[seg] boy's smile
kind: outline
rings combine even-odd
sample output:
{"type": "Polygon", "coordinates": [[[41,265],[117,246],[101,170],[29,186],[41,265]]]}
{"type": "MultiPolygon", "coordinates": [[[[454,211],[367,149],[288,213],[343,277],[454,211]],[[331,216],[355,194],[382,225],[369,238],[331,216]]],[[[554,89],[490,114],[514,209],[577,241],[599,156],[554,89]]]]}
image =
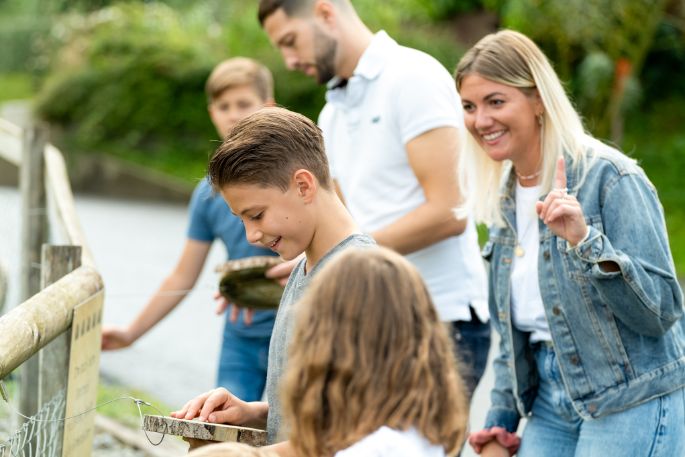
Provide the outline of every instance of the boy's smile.
{"type": "Polygon", "coordinates": [[[283,192],[277,187],[266,187],[254,184],[239,184],[226,186],[221,190],[221,194],[231,209],[242,221],[244,225],[248,242],[266,247],[280,254],[284,259],[289,260],[296,257],[308,247],[312,237],[309,211],[294,186],[283,192]]]}

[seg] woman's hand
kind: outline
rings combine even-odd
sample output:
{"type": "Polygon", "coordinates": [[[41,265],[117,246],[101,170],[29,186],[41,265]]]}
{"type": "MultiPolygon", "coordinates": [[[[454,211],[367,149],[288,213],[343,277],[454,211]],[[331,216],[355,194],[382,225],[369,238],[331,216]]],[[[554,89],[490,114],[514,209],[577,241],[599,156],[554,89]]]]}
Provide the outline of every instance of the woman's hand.
{"type": "Polygon", "coordinates": [[[557,162],[555,179],[554,180],[554,188],[547,196],[543,202],[536,202],[536,210],[538,215],[554,234],[568,241],[571,246],[575,246],[587,237],[588,230],[582,209],[580,204],[574,196],[568,194],[566,188],[567,182],[566,178],[564,157],[560,157],[557,162]]]}
{"type": "Polygon", "coordinates": [[[514,433],[509,432],[504,428],[495,426],[488,429],[484,429],[470,434],[468,440],[469,443],[476,453],[486,456],[497,457],[499,456],[508,457],[516,453],[520,445],[520,438],[514,433]]]}

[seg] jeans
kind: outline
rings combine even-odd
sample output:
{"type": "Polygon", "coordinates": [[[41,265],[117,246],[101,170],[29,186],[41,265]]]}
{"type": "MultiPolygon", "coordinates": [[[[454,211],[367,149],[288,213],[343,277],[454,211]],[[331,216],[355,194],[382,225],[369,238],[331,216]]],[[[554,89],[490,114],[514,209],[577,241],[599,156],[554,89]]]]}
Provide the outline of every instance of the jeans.
{"type": "Polygon", "coordinates": [[[554,350],[544,343],[535,346],[534,352],[540,380],[538,393],[532,408],[532,413],[524,430],[518,456],[523,457],[543,456],[566,457],[666,457],[685,456],[685,389],[680,389],[623,411],[592,420],[583,420],[577,415],[565,391],[554,350]]]}
{"type": "Polygon", "coordinates": [[[454,342],[459,364],[459,370],[467,390],[468,399],[470,400],[476,387],[486,368],[491,339],[489,323],[482,323],[471,308],[471,321],[454,321],[449,323],[450,333],[454,342]]]}
{"type": "Polygon", "coordinates": [[[248,337],[237,334],[228,328],[224,332],[223,342],[220,357],[217,379],[217,385],[228,389],[232,394],[245,401],[261,401],[266,379],[267,367],[270,337],[248,337]]]}

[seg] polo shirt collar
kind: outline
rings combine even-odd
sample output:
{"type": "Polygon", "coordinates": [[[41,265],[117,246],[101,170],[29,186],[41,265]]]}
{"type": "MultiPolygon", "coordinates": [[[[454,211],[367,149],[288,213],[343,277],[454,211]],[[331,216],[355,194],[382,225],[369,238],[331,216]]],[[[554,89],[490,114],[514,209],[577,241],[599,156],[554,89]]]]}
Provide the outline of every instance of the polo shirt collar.
{"type": "Polygon", "coordinates": [[[382,71],[392,50],[398,46],[396,42],[384,31],[380,31],[375,34],[370,43],[362,55],[350,79],[346,81],[336,76],[327,83],[328,90],[326,94],[326,101],[341,107],[350,107],[358,105],[363,100],[363,96],[366,89],[366,82],[371,81],[378,77],[382,71]]]}
{"type": "MultiPolygon", "coordinates": [[[[391,49],[398,45],[385,31],[381,30],[375,34],[370,43],[362,55],[353,73],[352,79],[356,76],[369,80],[373,80],[381,73],[386,61],[386,57],[391,49]]],[[[346,83],[343,82],[342,78],[336,76],[327,83],[328,90],[334,90],[338,88],[345,87],[346,83]]]]}

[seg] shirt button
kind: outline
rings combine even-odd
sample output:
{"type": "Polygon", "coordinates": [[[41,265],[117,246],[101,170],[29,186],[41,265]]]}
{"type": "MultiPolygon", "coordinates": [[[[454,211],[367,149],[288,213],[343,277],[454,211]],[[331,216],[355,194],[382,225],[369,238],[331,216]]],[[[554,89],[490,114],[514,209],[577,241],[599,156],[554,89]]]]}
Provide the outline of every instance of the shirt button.
{"type": "Polygon", "coordinates": [[[573,354],[570,358],[570,360],[573,365],[577,365],[579,364],[579,360],[578,356],[574,355],[573,354]]]}
{"type": "Polygon", "coordinates": [[[543,257],[545,260],[549,260],[551,256],[550,257],[550,252],[548,251],[544,251],[543,253],[543,257]]]}
{"type": "Polygon", "coordinates": [[[596,412],[597,410],[597,405],[593,403],[592,403],[590,404],[589,404],[587,409],[590,414],[592,414],[596,412]]]}
{"type": "Polygon", "coordinates": [[[561,313],[561,311],[559,307],[558,306],[554,306],[552,310],[552,311],[555,316],[559,316],[561,313]]]}

